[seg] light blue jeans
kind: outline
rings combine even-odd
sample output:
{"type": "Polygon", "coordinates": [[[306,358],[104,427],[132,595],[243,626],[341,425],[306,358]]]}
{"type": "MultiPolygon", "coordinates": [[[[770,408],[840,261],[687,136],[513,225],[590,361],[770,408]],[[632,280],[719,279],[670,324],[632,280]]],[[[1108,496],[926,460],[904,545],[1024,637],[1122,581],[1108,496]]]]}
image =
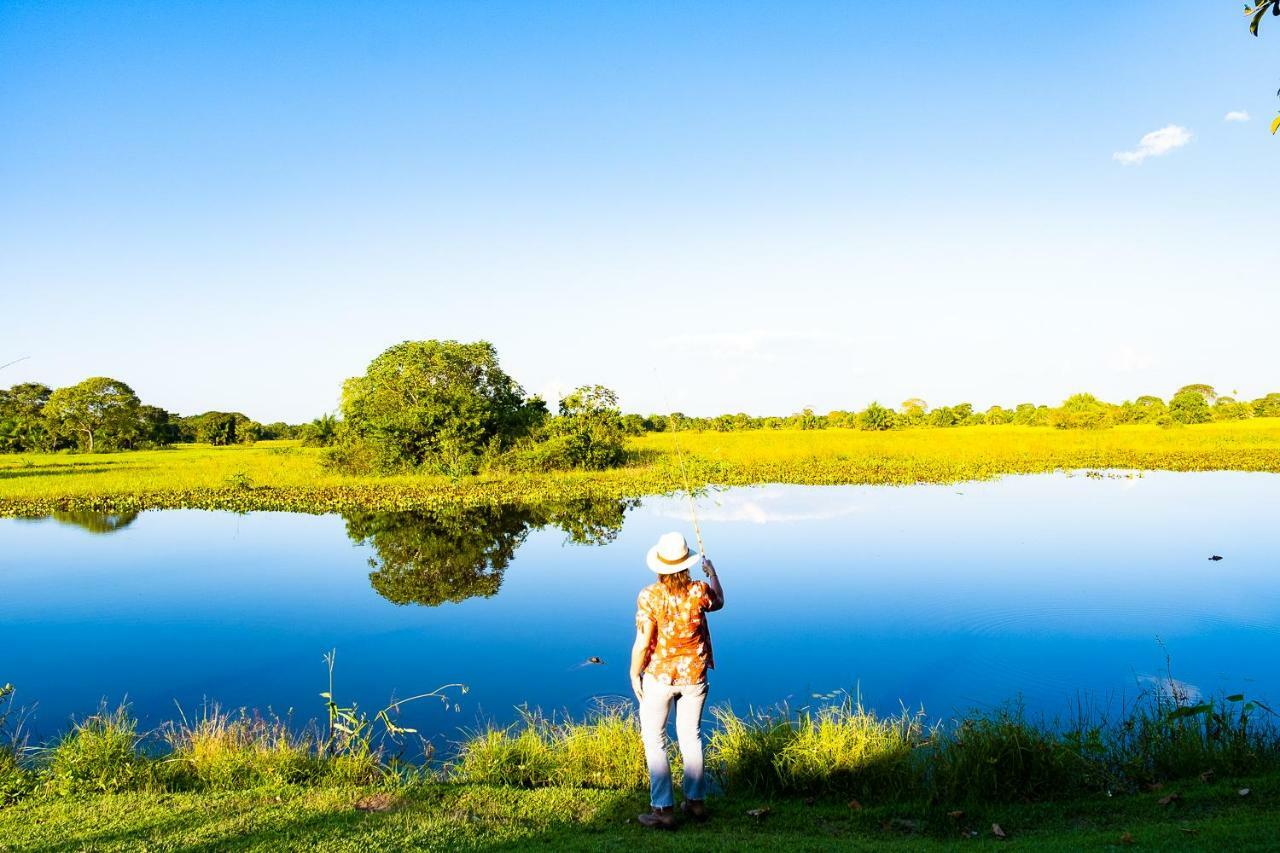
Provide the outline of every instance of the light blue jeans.
{"type": "Polygon", "coordinates": [[[701,720],[707,693],[707,683],[688,685],[666,685],[646,676],[642,680],[642,699],[639,714],[642,738],[650,777],[651,806],[664,808],[674,806],[671,772],[666,749],[667,743],[666,731],[672,703],[676,705],[676,731],[683,764],[682,789],[686,800],[700,800],[705,798],[706,786],[701,728],[701,720]]]}

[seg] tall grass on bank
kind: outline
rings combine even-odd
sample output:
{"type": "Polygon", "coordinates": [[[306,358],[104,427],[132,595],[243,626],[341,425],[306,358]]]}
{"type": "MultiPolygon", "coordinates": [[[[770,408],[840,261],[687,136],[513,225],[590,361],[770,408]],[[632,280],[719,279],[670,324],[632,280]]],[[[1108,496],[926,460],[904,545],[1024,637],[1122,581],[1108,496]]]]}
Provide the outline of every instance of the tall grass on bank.
{"type": "MultiPolygon", "coordinates": [[[[921,712],[880,717],[851,699],[821,708],[739,715],[720,707],[707,747],[708,766],[723,791],[763,796],[853,796],[867,802],[925,802],[963,804],[1045,801],[1097,793],[1134,794],[1156,783],[1198,778],[1256,776],[1280,773],[1280,734],[1274,714],[1262,703],[1237,695],[1193,703],[1155,691],[1114,721],[1083,718],[1061,727],[1028,721],[1017,704],[994,712],[976,712],[946,723],[928,723],[921,712]]],[[[636,716],[624,706],[603,707],[581,721],[558,720],[528,710],[516,725],[470,733],[443,767],[409,769],[383,750],[364,747],[334,750],[316,725],[295,733],[283,720],[209,708],[191,722],[185,718],[161,728],[157,742],[146,745],[126,707],[104,710],[80,722],[52,746],[28,754],[0,753],[0,804],[31,796],[59,796],[122,791],[223,791],[303,785],[343,786],[425,779],[528,788],[547,786],[639,790],[648,782],[636,716]]]]}
{"type": "Polygon", "coordinates": [[[450,776],[457,781],[531,787],[550,785],[622,789],[639,788],[647,784],[647,772],[636,719],[630,711],[615,705],[602,705],[583,722],[562,721],[522,708],[520,722],[504,728],[490,728],[472,733],[459,747],[457,757],[450,767],[450,776]]]}

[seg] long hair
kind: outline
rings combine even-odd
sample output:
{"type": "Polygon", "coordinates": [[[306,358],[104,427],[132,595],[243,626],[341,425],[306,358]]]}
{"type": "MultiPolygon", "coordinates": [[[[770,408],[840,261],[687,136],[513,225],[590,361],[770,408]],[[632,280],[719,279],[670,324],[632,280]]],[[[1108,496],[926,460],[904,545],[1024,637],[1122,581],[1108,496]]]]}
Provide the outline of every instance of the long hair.
{"type": "Polygon", "coordinates": [[[692,581],[688,568],[675,573],[659,575],[659,580],[663,588],[669,595],[676,596],[681,596],[686,593],[692,581]]]}

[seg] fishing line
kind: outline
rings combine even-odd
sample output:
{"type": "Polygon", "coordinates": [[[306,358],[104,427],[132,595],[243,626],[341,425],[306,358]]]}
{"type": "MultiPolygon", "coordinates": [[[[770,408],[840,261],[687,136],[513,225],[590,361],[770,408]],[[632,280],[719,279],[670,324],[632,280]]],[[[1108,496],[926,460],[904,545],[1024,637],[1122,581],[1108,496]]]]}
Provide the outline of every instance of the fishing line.
{"type": "MultiPolygon", "coordinates": [[[[666,417],[672,433],[673,441],[681,476],[689,506],[699,553],[705,561],[706,553],[696,509],[696,505],[690,486],[682,450],[678,436],[678,424],[674,419],[669,411],[666,417]]],[[[656,381],[657,375],[657,367],[652,370],[656,381]]],[[[666,401],[670,405],[669,395],[666,401]]]]}

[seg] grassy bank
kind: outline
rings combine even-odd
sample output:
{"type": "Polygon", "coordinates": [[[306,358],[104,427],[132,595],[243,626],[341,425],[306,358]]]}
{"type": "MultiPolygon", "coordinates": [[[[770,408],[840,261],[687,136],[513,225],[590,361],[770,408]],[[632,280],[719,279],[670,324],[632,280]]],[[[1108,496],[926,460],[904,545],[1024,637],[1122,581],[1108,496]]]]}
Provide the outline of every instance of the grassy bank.
{"type": "Polygon", "coordinates": [[[945,850],[963,846],[1059,851],[1122,849],[1272,851],[1280,819],[1280,777],[1226,780],[1185,786],[1177,802],[1161,805],[1164,791],[1119,798],[1090,797],[1052,803],[970,807],[954,818],[945,806],[867,803],[855,810],[843,799],[762,798],[736,795],[713,801],[713,819],[705,825],[687,825],[662,836],[636,825],[634,817],[645,805],[645,796],[633,792],[556,787],[533,789],[467,784],[421,783],[394,790],[352,787],[266,789],[220,793],[126,793],[31,801],[0,810],[0,848],[11,850],[134,850],[138,849],[309,850],[483,849],[488,850],[677,850],[700,851],[759,849],[790,851],[841,849],[945,850]],[[993,834],[993,823],[1008,836],[1003,841],[993,834]],[[764,807],[770,811],[759,819],[748,814],[764,807]]]}
{"type": "MultiPolygon", "coordinates": [[[[457,480],[434,476],[354,477],[323,470],[318,451],[286,442],[265,442],[249,447],[180,446],[170,450],[101,454],[23,454],[0,457],[0,514],[15,515],[75,509],[110,511],[174,507],[317,511],[421,509],[510,502],[553,503],[584,498],[621,498],[668,492],[683,484],[671,434],[657,433],[631,440],[631,464],[608,472],[570,472],[541,475],[485,475],[457,480]]],[[[879,484],[944,483],[1014,474],[1089,469],[1171,470],[1183,471],[1228,470],[1280,472],[1280,418],[1259,418],[1167,429],[1151,426],[1127,426],[1099,431],[1071,431],[1040,427],[1000,426],[872,432],[848,430],[680,433],[689,478],[696,484],[743,485],[762,483],[833,484],[879,484]]]]}
{"type": "MultiPolygon", "coordinates": [[[[848,701],[816,710],[739,716],[722,707],[707,743],[708,766],[723,794],[713,799],[717,822],[660,841],[671,848],[739,849],[753,843],[786,849],[813,849],[837,840],[852,846],[893,844],[916,849],[999,840],[993,824],[1012,842],[1051,850],[1116,845],[1124,838],[1153,847],[1265,849],[1280,822],[1280,735],[1270,711],[1237,695],[1196,706],[1150,694],[1119,721],[1091,720],[1054,728],[1033,724],[1011,710],[928,725],[922,715],[877,716],[848,701]]],[[[632,846],[644,832],[631,818],[646,806],[646,777],[636,724],[629,711],[605,711],[587,720],[555,722],[532,714],[513,727],[470,733],[445,762],[429,767],[399,764],[364,734],[322,735],[315,727],[299,732],[254,715],[216,713],[141,734],[124,710],[91,716],[42,749],[0,752],[0,845],[10,849],[49,849],[223,846],[246,848],[315,847],[617,847],[632,846]]]]}

